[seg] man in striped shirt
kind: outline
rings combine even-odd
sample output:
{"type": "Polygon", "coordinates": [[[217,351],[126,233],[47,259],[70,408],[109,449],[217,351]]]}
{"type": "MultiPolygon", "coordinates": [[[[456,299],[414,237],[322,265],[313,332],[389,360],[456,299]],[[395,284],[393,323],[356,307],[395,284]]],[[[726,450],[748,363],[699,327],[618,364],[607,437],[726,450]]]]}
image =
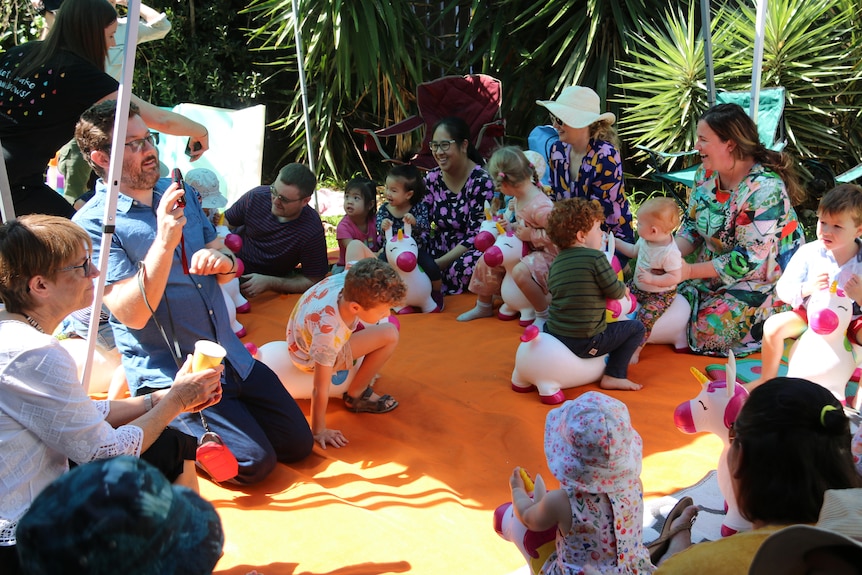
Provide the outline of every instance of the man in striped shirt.
{"type": "Polygon", "coordinates": [[[329,270],[324,229],[318,213],[308,205],[316,185],[316,178],[309,168],[301,164],[293,163],[282,168],[277,179],[272,185],[255,187],[237,200],[225,213],[227,224],[244,240],[238,255],[245,265],[245,274],[240,278],[242,295],[251,298],[267,291],[281,293],[302,293],[326,276],[329,270]]]}

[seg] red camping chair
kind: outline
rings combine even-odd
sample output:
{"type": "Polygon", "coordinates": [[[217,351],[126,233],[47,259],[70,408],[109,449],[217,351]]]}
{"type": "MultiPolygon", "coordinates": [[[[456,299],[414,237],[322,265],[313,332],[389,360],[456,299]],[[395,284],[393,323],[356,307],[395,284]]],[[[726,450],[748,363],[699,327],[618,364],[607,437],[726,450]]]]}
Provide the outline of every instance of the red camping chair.
{"type": "Polygon", "coordinates": [[[386,162],[399,162],[385,151],[380,139],[408,133],[425,126],[425,132],[420,150],[408,162],[422,169],[431,170],[437,166],[428,144],[432,135],[431,128],[438,120],[450,116],[462,117],[469,125],[474,144],[484,158],[489,158],[505,133],[505,120],[501,118],[502,91],[500,81],[483,73],[463,76],[447,76],[420,84],[417,88],[417,104],[419,113],[391,126],[378,130],[355,128],[354,132],[365,135],[364,150],[380,153],[386,162]]]}

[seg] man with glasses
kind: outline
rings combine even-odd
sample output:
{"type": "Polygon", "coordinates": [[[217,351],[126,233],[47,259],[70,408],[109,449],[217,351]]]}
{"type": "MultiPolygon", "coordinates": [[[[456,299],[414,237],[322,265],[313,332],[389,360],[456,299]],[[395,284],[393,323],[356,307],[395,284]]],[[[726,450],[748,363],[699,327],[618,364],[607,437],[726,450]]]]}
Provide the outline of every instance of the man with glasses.
{"type": "MultiPolygon", "coordinates": [[[[133,397],[170,386],[179,361],[192,353],[196,340],[214,340],[226,349],[222,400],[204,411],[206,427],[200,414],[182,414],[171,425],[199,439],[209,429],[218,434],[239,462],[239,475],[231,481],[245,485],[261,481],[274,469],[276,461],[291,462],[304,458],[313,449],[313,438],[305,416],[269,367],[255,360],[233,332],[219,284],[233,279],[237,264],[204,213],[195,194],[159,176],[159,159],[150,132],[134,106],[130,108],[114,231],[105,280],[105,303],[111,312],[111,324],[133,397]]],[[[89,108],[75,127],[78,146],[103,179],[109,167],[116,102],[106,101],[89,108]]],[[[107,186],[100,179],[95,197],[76,214],[74,218],[93,238],[93,260],[99,262],[107,186]]]]}
{"type": "Polygon", "coordinates": [[[326,276],[329,270],[324,228],[317,212],[308,205],[316,187],[316,178],[309,168],[294,162],[283,167],[272,185],[255,187],[237,200],[224,214],[228,225],[244,240],[238,254],[245,266],[245,274],[240,278],[242,294],[250,299],[267,291],[282,293],[302,293],[326,276]]]}

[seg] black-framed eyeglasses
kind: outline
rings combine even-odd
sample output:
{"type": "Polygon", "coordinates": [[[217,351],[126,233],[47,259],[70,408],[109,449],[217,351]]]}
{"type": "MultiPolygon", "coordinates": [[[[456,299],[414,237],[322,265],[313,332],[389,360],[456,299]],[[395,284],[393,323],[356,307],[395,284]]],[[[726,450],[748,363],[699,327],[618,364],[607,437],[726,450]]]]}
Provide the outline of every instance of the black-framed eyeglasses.
{"type": "Polygon", "coordinates": [[[306,198],[289,199],[279,194],[275,188],[274,184],[271,184],[269,188],[272,199],[278,201],[283,204],[288,204],[301,201],[306,198]]]}
{"type": "Polygon", "coordinates": [[[147,136],[143,138],[130,141],[125,143],[135,154],[141,151],[147,143],[154,147],[159,143],[159,133],[155,132],[148,132],[147,136]]]}
{"type": "Polygon", "coordinates": [[[82,264],[73,266],[70,266],[58,269],[57,271],[69,271],[78,269],[82,269],[85,277],[89,277],[90,273],[91,260],[90,256],[86,256],[82,264]]]}
{"type": "Polygon", "coordinates": [[[552,113],[549,113],[549,118],[552,125],[556,125],[557,126],[562,127],[564,124],[563,120],[556,116],[552,113]]]}
{"type": "Polygon", "coordinates": [[[429,141],[429,147],[432,152],[442,151],[444,152],[446,151],[451,147],[449,146],[457,141],[453,139],[447,139],[449,140],[433,141],[429,141]]]}

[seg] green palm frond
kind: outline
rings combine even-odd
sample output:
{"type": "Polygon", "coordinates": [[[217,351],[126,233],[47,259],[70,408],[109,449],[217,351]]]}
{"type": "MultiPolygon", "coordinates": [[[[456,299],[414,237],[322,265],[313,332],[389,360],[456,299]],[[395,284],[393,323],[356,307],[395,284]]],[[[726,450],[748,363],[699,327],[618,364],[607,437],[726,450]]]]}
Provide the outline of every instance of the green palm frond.
{"type": "Polygon", "coordinates": [[[261,64],[273,71],[266,81],[279,84],[286,103],[285,109],[272,124],[273,128],[286,130],[289,140],[284,157],[305,157],[305,131],[295,43],[295,25],[300,27],[303,45],[310,113],[316,153],[327,172],[337,176],[343,170],[344,158],[356,158],[358,153],[351,128],[383,125],[400,120],[409,115],[416,86],[422,79],[422,69],[428,62],[422,41],[424,26],[412,8],[413,3],[403,0],[364,0],[360,2],[299,0],[300,23],[294,21],[291,0],[253,0],[247,9],[262,26],[250,32],[252,38],[264,38],[261,64]]]}
{"type": "MultiPolygon", "coordinates": [[[[862,126],[860,115],[860,44],[855,2],[851,0],[770,0],[766,23],[761,86],[783,86],[787,92],[785,118],[790,150],[802,157],[816,157],[839,169],[853,165],[860,156],[862,139],[856,129],[862,126]]],[[[696,121],[706,106],[705,73],[703,46],[696,24],[695,8],[700,0],[689,0],[686,6],[667,12],[661,25],[644,24],[642,32],[630,34],[634,46],[618,66],[622,80],[618,86],[624,93],[616,99],[624,108],[621,118],[622,134],[632,143],[663,151],[679,151],[693,147],[696,121]]],[[[711,18],[716,88],[730,90],[749,90],[751,86],[756,13],[752,3],[741,0],[728,0],[715,8],[711,18]]]]}
{"type": "MultiPolygon", "coordinates": [[[[769,3],[765,30],[762,86],[783,86],[787,93],[785,116],[789,143],[798,155],[836,162],[844,152],[845,142],[841,135],[840,118],[849,111],[847,99],[841,96],[854,75],[854,68],[858,63],[858,48],[848,43],[854,12],[835,0],[774,0],[769,3]]],[[[720,32],[730,40],[729,51],[751,52],[754,41],[755,9],[743,3],[739,18],[724,25],[720,32]]],[[[751,80],[751,66],[742,59],[724,57],[723,61],[729,71],[728,80],[731,89],[749,89],[751,80]]]]}
{"type": "Polygon", "coordinates": [[[690,0],[688,5],[678,7],[676,11],[667,11],[662,23],[658,25],[645,24],[640,33],[630,33],[632,46],[627,60],[618,62],[620,75],[626,80],[619,86],[625,90],[625,97],[616,99],[624,107],[620,119],[621,135],[631,143],[662,151],[678,151],[691,149],[695,141],[695,130],[697,119],[706,107],[704,50],[695,16],[697,0],[690,0]]]}

